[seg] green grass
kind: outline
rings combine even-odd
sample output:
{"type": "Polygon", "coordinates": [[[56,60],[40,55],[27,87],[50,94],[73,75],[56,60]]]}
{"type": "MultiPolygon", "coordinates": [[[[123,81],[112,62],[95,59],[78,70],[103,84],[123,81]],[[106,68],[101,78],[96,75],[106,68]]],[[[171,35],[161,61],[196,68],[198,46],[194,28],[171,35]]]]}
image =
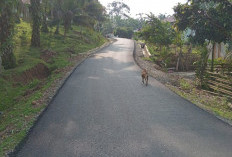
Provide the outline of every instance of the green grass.
{"type": "Polygon", "coordinates": [[[82,53],[101,45],[106,42],[105,38],[91,29],[77,26],[73,26],[73,29],[69,31],[65,40],[62,34],[64,31],[62,27],[59,35],[54,35],[55,28],[50,29],[51,32],[47,34],[41,33],[41,48],[34,48],[30,47],[31,33],[31,28],[30,24],[22,21],[21,23],[16,26],[14,40],[14,51],[17,62],[17,67],[13,69],[3,71],[0,77],[0,111],[4,113],[0,116],[0,133],[1,137],[0,141],[0,156],[5,156],[5,153],[11,151],[25,136],[30,127],[32,126],[37,116],[46,106],[46,104],[41,104],[36,107],[32,105],[32,102],[41,98],[44,92],[52,85],[54,81],[63,76],[62,72],[57,74],[57,70],[74,64],[69,61],[70,57],[70,52],[67,51],[71,49],[75,54],[82,53]],[[38,64],[39,62],[50,68],[51,74],[47,79],[42,81],[37,79],[33,80],[27,84],[16,82],[12,79],[14,75],[21,75],[22,73],[38,64]],[[40,58],[41,52],[47,49],[56,53],[51,62],[47,63],[40,58]],[[23,96],[26,91],[34,91],[27,96],[23,96]]]}
{"type": "Polygon", "coordinates": [[[187,91],[191,91],[194,87],[194,85],[189,82],[185,79],[181,79],[180,82],[180,86],[183,90],[187,91]]]}
{"type": "Polygon", "coordinates": [[[153,58],[143,57],[141,58],[146,61],[150,61],[153,62],[154,61],[153,58]]]}

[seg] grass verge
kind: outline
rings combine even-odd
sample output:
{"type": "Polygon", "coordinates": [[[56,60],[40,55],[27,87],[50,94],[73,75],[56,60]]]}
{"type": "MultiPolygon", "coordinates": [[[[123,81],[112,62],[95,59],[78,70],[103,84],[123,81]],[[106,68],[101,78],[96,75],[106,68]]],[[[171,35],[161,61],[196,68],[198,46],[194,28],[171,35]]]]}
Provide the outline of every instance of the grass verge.
{"type": "Polygon", "coordinates": [[[175,86],[168,84],[167,85],[170,89],[182,97],[188,100],[199,107],[202,108],[207,111],[214,114],[215,115],[223,118],[232,122],[232,111],[231,102],[225,97],[223,97],[215,96],[205,91],[198,89],[194,83],[195,82],[185,79],[180,79],[180,87],[175,86]]]}

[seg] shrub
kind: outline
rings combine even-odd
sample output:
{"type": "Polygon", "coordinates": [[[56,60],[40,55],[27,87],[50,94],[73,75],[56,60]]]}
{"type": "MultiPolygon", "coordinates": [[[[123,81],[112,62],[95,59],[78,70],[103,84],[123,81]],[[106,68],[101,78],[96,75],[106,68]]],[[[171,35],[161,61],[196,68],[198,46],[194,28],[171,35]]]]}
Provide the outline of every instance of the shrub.
{"type": "Polygon", "coordinates": [[[202,87],[206,87],[206,82],[205,82],[207,78],[207,75],[206,70],[208,58],[209,54],[207,49],[205,45],[201,48],[201,55],[200,60],[194,63],[195,66],[196,64],[196,76],[199,81],[199,85],[202,87]]]}
{"type": "Polygon", "coordinates": [[[114,33],[114,35],[122,38],[126,38],[131,39],[133,35],[133,30],[129,28],[119,27],[121,28],[117,28],[114,33]]]}

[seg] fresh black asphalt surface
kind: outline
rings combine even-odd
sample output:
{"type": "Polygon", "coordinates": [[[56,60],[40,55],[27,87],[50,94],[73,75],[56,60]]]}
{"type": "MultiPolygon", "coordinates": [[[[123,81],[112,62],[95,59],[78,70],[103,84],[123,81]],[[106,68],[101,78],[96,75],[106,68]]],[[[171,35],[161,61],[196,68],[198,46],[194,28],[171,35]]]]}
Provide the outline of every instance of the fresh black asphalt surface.
{"type": "Polygon", "coordinates": [[[172,92],[153,78],[149,77],[149,85],[146,87],[141,83],[140,70],[133,60],[133,48],[134,44],[132,40],[122,39],[118,39],[118,41],[89,58],[78,67],[62,88],[36,125],[16,156],[23,157],[232,157],[232,127],[216,118],[212,115],[200,109],[191,103],[180,97],[172,92]]]}

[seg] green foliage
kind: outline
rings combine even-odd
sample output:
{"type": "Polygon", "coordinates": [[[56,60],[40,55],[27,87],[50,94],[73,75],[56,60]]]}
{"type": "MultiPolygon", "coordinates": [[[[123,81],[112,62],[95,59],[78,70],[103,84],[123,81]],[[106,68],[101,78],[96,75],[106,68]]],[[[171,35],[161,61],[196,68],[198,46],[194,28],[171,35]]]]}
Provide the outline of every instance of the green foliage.
{"type": "Polygon", "coordinates": [[[33,81],[28,84],[28,88],[31,89],[32,89],[39,85],[40,81],[38,79],[34,79],[33,81]]]}
{"type": "Polygon", "coordinates": [[[104,35],[106,35],[110,33],[113,33],[114,30],[112,21],[109,19],[107,19],[103,24],[101,29],[101,33],[104,35]]]}
{"type": "Polygon", "coordinates": [[[21,41],[21,46],[23,46],[27,45],[27,34],[26,36],[27,32],[26,30],[23,30],[21,36],[19,37],[21,41]]]}
{"type": "Polygon", "coordinates": [[[136,19],[128,17],[129,18],[123,18],[120,16],[113,16],[115,17],[111,17],[111,21],[117,29],[117,27],[129,27],[133,29],[134,30],[142,28],[142,27],[145,22],[146,21],[144,21],[141,19],[136,19]]]}
{"type": "Polygon", "coordinates": [[[40,0],[33,0],[29,1],[31,2],[31,7],[30,5],[31,10],[32,20],[32,33],[31,42],[31,46],[36,47],[40,47],[40,31],[41,19],[40,0]]]}
{"type": "Polygon", "coordinates": [[[174,37],[174,28],[173,30],[171,24],[167,22],[163,22],[156,17],[152,14],[150,15],[148,15],[148,19],[147,23],[142,29],[139,33],[139,36],[147,42],[150,43],[156,44],[160,46],[167,46],[171,44],[174,37]]]}
{"type": "Polygon", "coordinates": [[[112,16],[124,17],[128,18],[130,16],[128,15],[130,12],[130,7],[122,1],[113,1],[111,4],[110,2],[108,6],[110,11],[109,14],[112,16]]]}
{"type": "Polygon", "coordinates": [[[173,43],[178,46],[182,48],[184,44],[184,42],[182,39],[182,33],[174,30],[173,26],[168,22],[164,22],[159,19],[152,14],[148,15],[148,19],[146,23],[141,30],[137,33],[140,39],[143,39],[147,43],[149,50],[153,56],[155,62],[162,67],[169,67],[169,66],[173,67],[173,54],[176,52],[172,52],[169,46],[173,43]]]}
{"type": "Polygon", "coordinates": [[[133,34],[133,30],[129,28],[117,28],[114,33],[114,35],[122,38],[126,38],[131,39],[133,34]]]}
{"type": "MultiPolygon", "coordinates": [[[[103,37],[92,30],[87,28],[80,27],[74,26],[72,32],[68,33],[66,39],[59,35],[54,36],[50,34],[42,33],[41,36],[41,44],[42,50],[50,50],[56,52],[56,55],[52,58],[53,62],[49,63],[46,63],[40,58],[41,54],[41,49],[35,48],[31,48],[29,43],[32,30],[31,29],[30,24],[25,22],[21,21],[21,23],[16,26],[16,33],[14,37],[15,47],[14,49],[16,58],[19,63],[16,68],[9,70],[5,70],[2,74],[2,76],[9,77],[13,75],[21,74],[23,72],[35,66],[36,64],[41,63],[45,64],[53,70],[62,68],[70,65],[69,59],[71,55],[67,51],[71,48],[76,54],[87,51],[91,49],[104,43],[105,41],[103,37]],[[21,42],[22,34],[24,37],[25,43],[22,47],[21,42]],[[27,30],[27,32],[24,31],[27,30]]],[[[9,96],[1,96],[0,94],[0,98],[4,99],[4,101],[0,100],[6,108],[12,107],[10,106],[15,103],[5,103],[5,100],[14,100],[12,97],[19,95],[14,93],[18,91],[16,89],[15,92],[11,94],[6,92],[4,93],[9,96]]],[[[11,84],[11,79],[7,80],[10,82],[7,82],[1,77],[1,81],[0,91],[5,91],[5,88],[8,88],[10,92],[15,88],[11,84]]],[[[61,29],[62,33],[65,30],[61,29]]],[[[1,111],[2,103],[0,109],[1,111]]]]}
{"type": "Polygon", "coordinates": [[[87,14],[91,17],[92,17],[96,20],[100,22],[105,21],[105,16],[104,14],[105,10],[103,6],[97,1],[91,1],[85,6],[85,10],[87,14]]]}
{"type": "Polygon", "coordinates": [[[178,47],[182,48],[184,44],[184,41],[183,32],[176,30],[175,29],[173,44],[177,45],[178,47]]]}
{"type": "Polygon", "coordinates": [[[188,81],[185,79],[181,79],[180,81],[180,85],[181,89],[185,90],[186,91],[191,91],[194,87],[194,85],[193,85],[188,81]]]}
{"type": "Polygon", "coordinates": [[[174,8],[176,21],[176,24],[179,30],[184,30],[187,28],[189,28],[195,32],[189,36],[194,39],[192,41],[197,43],[204,44],[204,43],[206,39],[210,41],[219,42],[217,43],[225,42],[231,40],[232,25],[231,13],[232,15],[232,3],[227,0],[224,1],[216,0],[211,1],[207,0],[201,0],[197,1],[192,1],[189,3],[183,4],[179,4],[174,8]]]}
{"type": "Polygon", "coordinates": [[[49,4],[50,4],[52,3],[48,1],[50,0],[43,0],[41,3],[41,11],[42,17],[41,26],[42,24],[41,29],[41,31],[45,33],[48,33],[49,31],[48,27],[48,23],[47,18],[49,14],[49,4]]]}
{"type": "MultiPolygon", "coordinates": [[[[179,4],[174,8],[176,21],[176,25],[179,30],[183,31],[187,29],[191,29],[193,33],[190,34],[190,41],[194,44],[199,44],[203,45],[206,41],[210,41],[213,45],[213,49],[217,48],[216,47],[216,43],[227,42],[231,41],[232,33],[232,21],[231,17],[232,11],[232,5],[231,1],[227,0],[223,1],[219,0],[211,0],[213,1],[205,0],[200,0],[196,1],[192,1],[185,4],[179,4]]],[[[212,53],[211,70],[212,72],[214,69],[214,53],[212,53]]],[[[201,70],[202,66],[200,64],[196,64],[201,67],[199,67],[201,70]]]]}
{"type": "Polygon", "coordinates": [[[15,0],[8,0],[6,1],[1,1],[0,4],[0,55],[2,59],[2,64],[5,69],[10,69],[15,67],[16,66],[16,62],[15,57],[13,53],[13,41],[12,41],[14,33],[15,15],[15,14],[13,11],[13,7],[16,5],[17,1],[15,0]]]}
{"type": "Polygon", "coordinates": [[[57,25],[57,34],[58,32],[59,24],[63,22],[65,29],[64,33],[69,32],[67,31],[71,29],[72,20],[74,24],[78,25],[87,26],[93,28],[94,28],[94,25],[104,21],[105,19],[105,10],[103,6],[97,1],[83,1],[85,0],[79,1],[69,0],[65,1],[61,0],[55,0],[58,2],[54,3],[54,8],[55,18],[54,18],[52,23],[57,25]]]}
{"type": "Polygon", "coordinates": [[[2,65],[3,65],[5,69],[11,69],[15,67],[16,67],[16,61],[14,53],[12,51],[12,47],[11,45],[9,46],[8,44],[8,47],[4,47],[6,48],[2,51],[7,51],[8,53],[9,54],[3,53],[2,58],[2,65]]]}
{"type": "Polygon", "coordinates": [[[77,25],[83,26],[91,28],[93,28],[95,22],[94,19],[86,15],[77,15],[79,16],[76,15],[73,20],[73,22],[77,25]]]}
{"type": "Polygon", "coordinates": [[[205,82],[207,78],[206,67],[207,67],[207,63],[209,55],[208,51],[206,47],[206,45],[204,46],[202,46],[200,52],[201,50],[201,56],[199,61],[195,62],[196,68],[196,77],[197,77],[199,81],[199,85],[202,87],[205,87],[206,89],[206,82],[205,82]]]}
{"type": "MultiPolygon", "coordinates": [[[[51,84],[57,79],[65,75],[61,72],[67,67],[76,64],[70,61],[71,60],[69,49],[73,49],[74,56],[87,51],[103,44],[105,40],[100,34],[95,32],[91,29],[85,27],[73,26],[73,30],[68,33],[66,39],[61,35],[56,35],[44,33],[41,33],[41,48],[36,48],[30,47],[30,39],[32,31],[30,24],[22,21],[16,27],[15,33],[13,40],[15,44],[14,51],[18,64],[16,68],[7,70],[4,70],[0,77],[0,110],[3,114],[0,119],[0,132],[3,133],[6,131],[12,132],[10,134],[6,134],[1,138],[0,151],[0,156],[4,156],[4,154],[15,147],[25,136],[28,129],[32,126],[36,116],[43,110],[46,104],[40,104],[37,106],[33,106],[32,102],[42,98],[45,90],[51,87],[51,84]],[[17,82],[12,79],[16,76],[20,76],[25,71],[34,67],[37,63],[41,63],[45,65],[52,71],[50,76],[46,80],[32,79],[30,83],[17,82]],[[43,50],[48,50],[56,53],[51,57],[51,62],[46,62],[40,58],[43,50]],[[22,35],[26,42],[22,46],[21,43],[22,35]]],[[[62,27],[60,31],[64,34],[64,28],[62,27]]],[[[50,31],[55,31],[55,28],[51,28],[50,31]]]]}
{"type": "Polygon", "coordinates": [[[128,14],[130,13],[130,9],[129,6],[122,1],[113,1],[113,2],[109,4],[107,10],[109,10],[109,15],[108,20],[103,23],[101,31],[104,34],[108,34],[113,32],[114,31],[117,35],[122,37],[131,38],[131,32],[133,35],[132,31],[141,29],[144,24],[145,24],[145,20],[142,16],[142,14],[138,14],[139,16],[139,18],[131,18],[128,14]]]}

